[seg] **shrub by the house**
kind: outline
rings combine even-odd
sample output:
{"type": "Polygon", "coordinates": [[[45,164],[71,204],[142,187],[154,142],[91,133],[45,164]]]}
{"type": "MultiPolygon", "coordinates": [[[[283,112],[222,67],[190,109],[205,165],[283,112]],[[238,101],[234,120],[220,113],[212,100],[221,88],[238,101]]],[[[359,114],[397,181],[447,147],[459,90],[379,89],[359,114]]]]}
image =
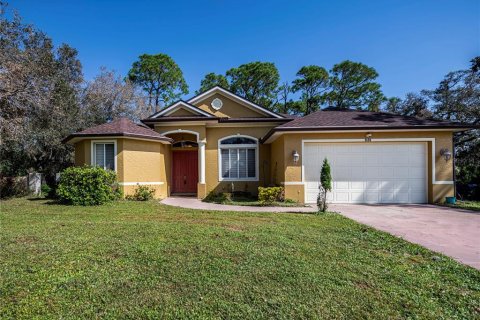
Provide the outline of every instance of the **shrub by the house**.
{"type": "Polygon", "coordinates": [[[319,188],[320,188],[318,197],[317,198],[317,202],[318,210],[324,213],[327,209],[326,196],[327,198],[327,192],[331,191],[332,187],[332,181],[330,165],[327,159],[328,158],[325,158],[322,165],[320,176],[320,184],[319,188]]]}
{"type": "Polygon", "coordinates": [[[62,172],[60,181],[57,190],[57,196],[62,202],[74,205],[99,205],[119,199],[122,193],[118,187],[117,177],[115,172],[110,170],[105,170],[99,167],[93,167],[85,166],[83,167],[69,167],[62,172]]]}
{"type": "Polygon", "coordinates": [[[133,195],[127,195],[126,198],[127,200],[140,201],[145,201],[152,200],[154,197],[155,192],[155,188],[153,188],[146,186],[138,185],[133,195]]]}
{"type": "Polygon", "coordinates": [[[277,202],[281,202],[285,200],[284,193],[284,188],[282,187],[258,187],[258,199],[261,204],[265,205],[269,205],[277,201],[277,202]]]}

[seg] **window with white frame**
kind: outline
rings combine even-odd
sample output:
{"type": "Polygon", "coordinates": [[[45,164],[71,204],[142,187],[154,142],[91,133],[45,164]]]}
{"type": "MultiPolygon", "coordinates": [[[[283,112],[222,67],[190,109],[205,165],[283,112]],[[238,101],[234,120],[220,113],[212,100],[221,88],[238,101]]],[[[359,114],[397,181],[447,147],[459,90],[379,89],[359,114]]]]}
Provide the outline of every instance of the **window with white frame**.
{"type": "Polygon", "coordinates": [[[257,159],[258,157],[258,143],[256,139],[243,136],[236,136],[234,137],[228,137],[219,141],[220,164],[220,176],[221,180],[254,180],[258,179],[257,159]]]}
{"type": "Polygon", "coordinates": [[[111,170],[115,170],[115,146],[113,142],[97,142],[93,144],[93,164],[102,168],[111,170]]]}

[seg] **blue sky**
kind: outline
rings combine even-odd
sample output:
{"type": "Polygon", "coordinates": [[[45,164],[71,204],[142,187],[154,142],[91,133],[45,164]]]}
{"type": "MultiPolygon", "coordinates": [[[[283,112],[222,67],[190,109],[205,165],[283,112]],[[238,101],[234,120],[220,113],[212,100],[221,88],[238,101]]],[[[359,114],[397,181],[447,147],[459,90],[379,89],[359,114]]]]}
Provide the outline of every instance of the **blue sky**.
{"type": "Polygon", "coordinates": [[[86,80],[93,78],[102,65],[125,75],[136,58],[143,53],[167,53],[178,63],[190,88],[189,96],[193,95],[204,75],[209,72],[223,73],[229,68],[253,61],[273,61],[279,70],[283,81],[291,81],[301,66],[315,64],[330,69],[334,64],[346,59],[362,62],[375,68],[380,75],[379,80],[386,95],[402,97],[408,92],[434,88],[447,72],[468,67],[470,58],[480,54],[480,0],[388,1],[222,1],[218,0],[190,1],[64,1],[33,1],[11,0],[9,7],[18,10],[26,22],[32,23],[52,37],[56,44],[64,42],[78,49],[86,80]]]}

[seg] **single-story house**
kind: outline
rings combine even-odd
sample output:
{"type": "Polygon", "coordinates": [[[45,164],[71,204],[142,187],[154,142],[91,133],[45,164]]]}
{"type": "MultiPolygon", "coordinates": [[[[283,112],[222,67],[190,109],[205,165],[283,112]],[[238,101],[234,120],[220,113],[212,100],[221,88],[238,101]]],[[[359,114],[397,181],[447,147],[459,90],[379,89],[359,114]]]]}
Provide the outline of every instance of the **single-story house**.
{"type": "Polygon", "coordinates": [[[452,136],[454,132],[470,129],[468,125],[442,121],[420,119],[386,113],[349,110],[325,109],[300,118],[276,113],[217,86],[186,101],[180,100],[145,119],[139,125],[123,118],[75,133],[66,138],[64,142],[75,145],[75,165],[95,165],[116,171],[125,194],[131,194],[138,185],[147,185],[156,189],[156,196],[162,198],[174,195],[194,195],[201,199],[211,192],[247,191],[256,194],[258,186],[281,185],[285,187],[285,197],[302,203],[315,203],[318,192],[320,171],[323,160],[327,158],[331,164],[333,188],[328,197],[329,202],[344,203],[431,203],[443,201],[444,197],[454,195],[454,160],[452,136]]]}

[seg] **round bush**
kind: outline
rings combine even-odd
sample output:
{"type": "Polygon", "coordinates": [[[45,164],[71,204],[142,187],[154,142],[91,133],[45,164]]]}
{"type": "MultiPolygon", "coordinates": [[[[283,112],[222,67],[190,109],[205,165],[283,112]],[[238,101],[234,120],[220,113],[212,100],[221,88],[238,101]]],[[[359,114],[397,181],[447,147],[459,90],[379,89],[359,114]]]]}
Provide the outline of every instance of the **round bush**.
{"type": "Polygon", "coordinates": [[[105,170],[99,167],[93,167],[85,166],[83,167],[69,167],[62,172],[59,184],[57,190],[57,196],[62,202],[74,205],[99,205],[119,199],[122,193],[118,187],[117,177],[115,172],[110,170],[105,170]]]}

